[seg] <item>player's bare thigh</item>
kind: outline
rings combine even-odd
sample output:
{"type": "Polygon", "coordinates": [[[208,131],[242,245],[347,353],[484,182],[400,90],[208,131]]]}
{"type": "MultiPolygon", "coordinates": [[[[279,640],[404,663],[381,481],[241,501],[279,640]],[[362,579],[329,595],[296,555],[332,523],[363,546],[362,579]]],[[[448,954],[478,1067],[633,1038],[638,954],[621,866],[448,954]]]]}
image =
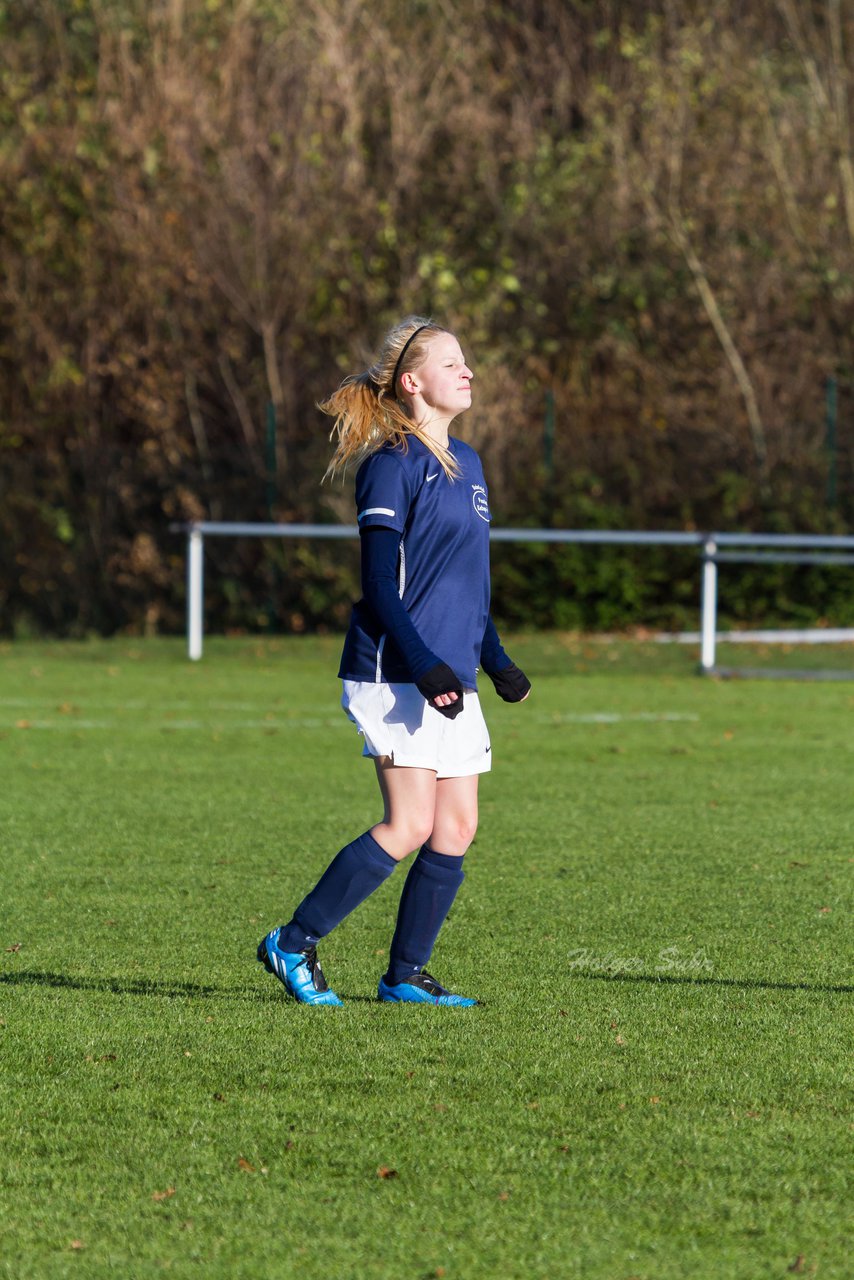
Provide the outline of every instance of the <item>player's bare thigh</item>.
{"type": "Polygon", "coordinates": [[[475,835],[478,818],[478,775],[455,778],[437,779],[435,772],[431,770],[394,765],[390,757],[377,757],[375,765],[384,804],[384,820],[373,828],[371,834],[391,856],[399,860],[427,841],[435,851],[454,856],[463,856],[475,835]]]}
{"type": "Polygon", "coordinates": [[[433,828],[437,788],[436,772],[429,769],[395,765],[390,756],[378,756],[374,761],[384,805],[384,819],[371,830],[372,836],[391,857],[401,860],[427,840],[433,828]]]}
{"type": "Polygon", "coordinates": [[[429,845],[434,851],[450,855],[462,856],[467,851],[476,833],[478,821],[478,792],[479,774],[467,776],[437,779],[433,828],[429,838],[429,845]]]}

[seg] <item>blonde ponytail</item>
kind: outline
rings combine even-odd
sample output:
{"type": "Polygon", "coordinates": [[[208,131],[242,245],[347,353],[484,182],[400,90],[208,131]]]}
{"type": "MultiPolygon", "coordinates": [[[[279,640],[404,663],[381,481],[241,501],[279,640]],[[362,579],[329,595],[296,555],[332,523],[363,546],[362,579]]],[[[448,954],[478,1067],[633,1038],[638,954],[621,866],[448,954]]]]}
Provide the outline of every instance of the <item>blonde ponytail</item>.
{"type": "Polygon", "coordinates": [[[329,438],[337,437],[336,448],[323,479],[332,477],[361,462],[387,443],[407,450],[409,437],[416,437],[430,450],[451,480],[460,472],[451,452],[431,438],[410,419],[396,396],[397,384],[402,374],[418,367],[426,355],[430,339],[447,330],[427,319],[410,315],[386,334],[378,361],[363,373],[346,378],[334,393],[318,405],[321,411],[335,419],[329,438]]]}

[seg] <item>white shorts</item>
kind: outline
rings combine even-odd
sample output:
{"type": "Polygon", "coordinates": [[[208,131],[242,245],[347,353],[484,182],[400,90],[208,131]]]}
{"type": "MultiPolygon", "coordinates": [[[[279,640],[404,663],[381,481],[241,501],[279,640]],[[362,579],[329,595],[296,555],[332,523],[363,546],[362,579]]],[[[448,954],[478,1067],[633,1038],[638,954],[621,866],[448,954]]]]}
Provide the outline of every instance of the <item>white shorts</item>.
{"type": "Polygon", "coordinates": [[[413,683],[380,683],[343,680],[342,707],[364,738],[363,756],[389,756],[395,765],[431,769],[441,778],[463,777],[488,772],[491,768],[491,749],[489,736],[477,694],[465,690],[463,710],[452,720],[430,706],[413,683]]]}

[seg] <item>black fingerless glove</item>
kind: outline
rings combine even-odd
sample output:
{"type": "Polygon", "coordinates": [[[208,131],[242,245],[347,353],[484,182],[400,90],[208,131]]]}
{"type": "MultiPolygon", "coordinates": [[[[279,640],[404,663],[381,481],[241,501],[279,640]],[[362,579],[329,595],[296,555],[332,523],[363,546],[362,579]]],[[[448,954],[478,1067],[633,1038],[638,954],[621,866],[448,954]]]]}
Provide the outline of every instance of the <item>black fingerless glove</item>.
{"type": "Polygon", "coordinates": [[[512,663],[498,672],[488,673],[499,696],[505,701],[511,703],[520,702],[531,689],[531,683],[520,669],[512,663]]]}
{"type": "Polygon", "coordinates": [[[463,692],[459,679],[451,668],[443,662],[438,662],[432,667],[416,682],[416,686],[431,706],[450,719],[454,719],[463,708],[463,692]],[[456,701],[448,705],[437,705],[432,701],[438,695],[456,693],[458,696],[456,701]]]}

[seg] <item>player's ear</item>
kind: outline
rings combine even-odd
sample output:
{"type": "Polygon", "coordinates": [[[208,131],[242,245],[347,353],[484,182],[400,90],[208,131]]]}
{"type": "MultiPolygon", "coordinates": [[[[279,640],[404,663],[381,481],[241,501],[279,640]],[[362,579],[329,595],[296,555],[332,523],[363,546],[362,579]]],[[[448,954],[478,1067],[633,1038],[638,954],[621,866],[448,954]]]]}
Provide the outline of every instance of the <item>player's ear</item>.
{"type": "Polygon", "coordinates": [[[400,387],[411,395],[416,393],[418,389],[418,383],[412,373],[407,371],[400,376],[399,383],[400,387]]]}

